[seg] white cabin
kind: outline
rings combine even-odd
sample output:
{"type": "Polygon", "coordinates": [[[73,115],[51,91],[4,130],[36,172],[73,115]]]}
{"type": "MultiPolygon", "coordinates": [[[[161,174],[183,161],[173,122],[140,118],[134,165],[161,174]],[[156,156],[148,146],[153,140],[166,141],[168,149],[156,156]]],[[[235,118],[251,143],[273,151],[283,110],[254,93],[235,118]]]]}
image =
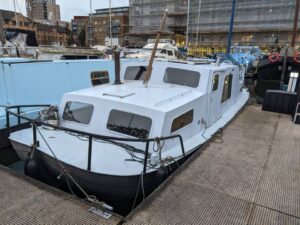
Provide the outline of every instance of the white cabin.
{"type": "Polygon", "coordinates": [[[146,62],[135,62],[124,65],[121,71],[123,75],[122,85],[111,85],[109,84],[68,93],[64,95],[59,109],[60,121],[61,126],[77,130],[83,130],[87,132],[102,135],[121,137],[146,138],[162,137],[171,135],[180,134],[185,141],[194,138],[212,126],[228,112],[230,112],[231,108],[240,101],[245,102],[248,98],[248,93],[241,91],[241,78],[239,75],[239,68],[236,66],[225,64],[218,66],[215,64],[192,64],[164,61],[155,61],[151,78],[147,87],[143,83],[142,78],[142,74],[146,69],[146,62]]]}

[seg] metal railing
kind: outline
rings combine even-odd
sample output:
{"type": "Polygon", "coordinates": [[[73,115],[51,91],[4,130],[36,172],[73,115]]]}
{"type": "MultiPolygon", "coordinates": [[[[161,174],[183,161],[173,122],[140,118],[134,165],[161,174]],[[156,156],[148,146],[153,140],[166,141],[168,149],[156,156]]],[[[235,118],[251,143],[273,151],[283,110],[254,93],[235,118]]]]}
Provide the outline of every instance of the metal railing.
{"type": "Polygon", "coordinates": [[[18,105],[14,106],[10,106],[6,107],[6,124],[8,133],[8,137],[11,132],[10,117],[11,116],[17,117],[17,127],[21,130],[22,121],[20,120],[24,120],[32,125],[33,133],[33,144],[35,147],[39,147],[39,142],[37,139],[37,127],[42,125],[53,128],[57,130],[60,130],[73,133],[84,136],[88,137],[88,157],[87,170],[91,172],[91,163],[93,147],[92,145],[93,141],[93,137],[95,139],[106,141],[114,141],[125,142],[138,143],[138,142],[142,143],[146,143],[145,150],[144,154],[145,154],[143,162],[143,173],[146,173],[147,169],[150,142],[154,143],[160,141],[164,141],[172,139],[179,139],[183,158],[186,156],[184,147],[183,140],[181,135],[172,135],[164,137],[148,138],[143,139],[133,138],[124,138],[102,135],[94,134],[86,132],[58,126],[39,121],[36,119],[29,118],[25,116],[26,112],[22,113],[21,108],[39,108],[48,107],[51,105],[18,105]],[[16,112],[11,110],[16,109],[16,112]]]}

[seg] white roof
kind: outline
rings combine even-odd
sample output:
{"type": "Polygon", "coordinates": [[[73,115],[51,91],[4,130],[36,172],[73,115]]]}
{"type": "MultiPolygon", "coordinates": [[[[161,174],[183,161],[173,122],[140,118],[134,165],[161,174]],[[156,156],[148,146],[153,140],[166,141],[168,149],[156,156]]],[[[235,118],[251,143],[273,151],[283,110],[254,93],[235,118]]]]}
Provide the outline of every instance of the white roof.
{"type": "Polygon", "coordinates": [[[202,95],[199,91],[194,90],[192,88],[169,84],[162,85],[156,84],[150,84],[146,87],[141,81],[128,81],[121,85],[112,85],[100,86],[92,88],[85,89],[73,92],[66,94],[65,97],[70,96],[68,99],[74,99],[75,102],[77,97],[81,99],[96,98],[100,100],[107,100],[113,103],[113,102],[119,105],[120,103],[128,105],[132,105],[158,111],[166,112],[177,108],[193,100],[202,95]]]}

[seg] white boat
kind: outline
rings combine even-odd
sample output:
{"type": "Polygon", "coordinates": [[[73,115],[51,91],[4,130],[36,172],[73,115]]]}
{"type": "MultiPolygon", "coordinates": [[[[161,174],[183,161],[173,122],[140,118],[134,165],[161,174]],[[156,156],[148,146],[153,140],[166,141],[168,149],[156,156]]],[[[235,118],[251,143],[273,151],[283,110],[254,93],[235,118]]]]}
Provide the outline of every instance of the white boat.
{"type": "MultiPolygon", "coordinates": [[[[121,72],[122,85],[106,84],[64,94],[58,109],[58,122],[59,126],[49,130],[44,123],[31,120],[36,126],[11,133],[9,138],[14,148],[20,156],[24,158],[24,152],[30,152],[35,148],[32,167],[27,169],[27,173],[49,183],[57,182],[65,183],[66,179],[56,179],[67,170],[87,193],[98,196],[102,200],[126,200],[133,199],[137,194],[148,193],[155,188],[181,163],[229,122],[241,109],[246,103],[250,95],[243,87],[243,77],[240,77],[238,66],[227,63],[218,65],[214,63],[204,63],[174,62],[155,60],[152,75],[147,84],[143,83],[143,72],[147,66],[145,62],[133,62],[123,65],[121,72]],[[141,183],[143,188],[137,189],[141,183]]],[[[17,115],[12,108],[7,111],[17,115]]]]}
{"type": "MultiPolygon", "coordinates": [[[[156,58],[160,58],[172,60],[176,60],[176,59],[180,58],[178,49],[173,40],[167,39],[160,39],[157,48],[155,55],[156,58]]],[[[154,49],[155,44],[155,40],[153,39],[149,39],[146,44],[142,49],[138,49],[134,51],[132,50],[126,54],[125,52],[126,58],[135,59],[146,59],[146,60],[150,59],[152,50],[154,49]]]]}

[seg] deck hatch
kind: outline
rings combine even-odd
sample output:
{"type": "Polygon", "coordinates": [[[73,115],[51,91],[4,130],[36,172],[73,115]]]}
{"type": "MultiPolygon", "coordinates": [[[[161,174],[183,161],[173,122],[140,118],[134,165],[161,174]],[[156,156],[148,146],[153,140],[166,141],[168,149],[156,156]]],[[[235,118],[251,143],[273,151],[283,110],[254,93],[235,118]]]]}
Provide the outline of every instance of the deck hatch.
{"type": "Polygon", "coordinates": [[[125,90],[118,90],[117,92],[113,91],[115,92],[107,92],[103,93],[103,96],[107,96],[120,98],[124,98],[134,95],[135,93],[131,91],[125,90]]]}

